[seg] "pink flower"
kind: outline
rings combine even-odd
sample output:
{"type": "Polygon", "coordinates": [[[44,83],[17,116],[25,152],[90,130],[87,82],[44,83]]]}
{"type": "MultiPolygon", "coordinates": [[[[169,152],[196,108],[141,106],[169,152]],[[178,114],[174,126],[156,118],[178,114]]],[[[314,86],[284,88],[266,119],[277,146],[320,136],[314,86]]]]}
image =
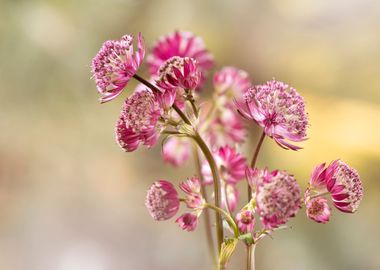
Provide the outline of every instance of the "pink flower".
{"type": "Polygon", "coordinates": [[[180,188],[186,193],[186,196],[185,201],[188,208],[202,210],[202,208],[205,202],[201,194],[201,184],[198,178],[196,177],[191,177],[193,178],[189,178],[185,181],[180,184],[180,188]]]}
{"type": "Polygon", "coordinates": [[[340,211],[350,213],[354,213],[358,208],[363,197],[363,189],[361,181],[359,175],[356,170],[350,167],[345,163],[339,159],[332,162],[326,170],[326,185],[327,189],[331,194],[334,206],[340,211]]]}
{"type": "Polygon", "coordinates": [[[181,31],[177,31],[166,36],[161,37],[154,45],[152,49],[152,53],[148,56],[147,60],[149,67],[149,71],[151,75],[157,74],[160,67],[165,61],[174,56],[194,58],[197,62],[199,66],[199,69],[203,76],[205,76],[207,71],[212,68],[213,64],[213,58],[211,54],[206,50],[203,40],[199,37],[190,32],[181,31]]]}
{"type": "Polygon", "coordinates": [[[246,91],[251,87],[251,80],[247,72],[243,70],[238,69],[234,67],[224,67],[218,72],[214,74],[213,82],[215,90],[219,100],[221,99],[231,102],[235,99],[238,101],[243,101],[243,96],[246,91]]]}
{"type": "Polygon", "coordinates": [[[173,185],[169,182],[164,180],[160,180],[153,183],[151,187],[148,190],[146,198],[145,204],[150,214],[154,220],[159,221],[170,219],[172,217],[178,212],[180,203],[177,192],[173,185]]]}
{"type": "Polygon", "coordinates": [[[305,109],[304,100],[295,89],[279,81],[272,80],[263,85],[256,86],[251,88],[245,93],[245,105],[237,104],[238,110],[241,115],[246,118],[254,121],[259,125],[263,127],[266,135],[274,139],[278,145],[286,149],[297,150],[302,148],[287,141],[298,142],[306,140],[306,129],[308,125],[308,118],[305,109]]]}
{"type": "Polygon", "coordinates": [[[246,135],[246,128],[243,123],[242,118],[237,115],[231,107],[226,104],[226,106],[222,108],[217,112],[216,116],[210,123],[207,127],[200,127],[204,129],[205,137],[212,147],[215,148],[221,147],[227,145],[232,147],[234,145],[243,143],[245,139],[246,135]]]}
{"type": "Polygon", "coordinates": [[[331,209],[328,204],[326,198],[322,197],[315,197],[317,198],[312,198],[307,200],[306,203],[306,213],[309,218],[319,223],[323,223],[324,224],[328,222],[330,218],[331,214],[331,209]]]}
{"type": "Polygon", "coordinates": [[[181,58],[183,57],[174,56],[165,61],[160,68],[159,73],[159,78],[157,81],[157,85],[162,88],[168,90],[180,88],[183,89],[195,89],[200,84],[201,74],[198,70],[198,66],[196,60],[192,58],[187,57],[181,58]]]}
{"type": "Polygon", "coordinates": [[[101,95],[100,101],[103,103],[111,100],[117,97],[123,90],[129,81],[136,73],[145,55],[145,50],[141,33],[138,34],[137,43],[138,51],[135,52],[133,46],[133,37],[130,35],[125,35],[119,40],[109,40],[104,42],[100,50],[92,61],[92,71],[97,87],[98,91],[101,95]]]}
{"type": "Polygon", "coordinates": [[[196,229],[198,222],[198,217],[196,214],[190,213],[186,213],[177,218],[176,223],[184,230],[189,231],[187,232],[193,231],[196,229]]]}
{"type": "MultiPolygon", "coordinates": [[[[239,181],[243,179],[245,175],[245,171],[247,167],[246,160],[241,154],[237,153],[235,149],[229,146],[225,146],[220,148],[214,155],[215,160],[217,164],[220,174],[221,179],[226,183],[235,184],[239,181]]],[[[211,170],[207,162],[205,162],[202,167],[202,174],[204,175],[204,179],[207,184],[212,184],[212,177],[211,170]]]]}
{"type": "Polygon", "coordinates": [[[161,132],[165,127],[165,121],[163,121],[167,116],[167,110],[171,107],[169,106],[175,99],[167,94],[158,94],[154,95],[150,90],[145,89],[134,93],[125,101],[119,118],[116,125],[116,141],[125,151],[130,152],[136,150],[140,143],[150,147],[155,145],[161,132]]]}
{"type": "Polygon", "coordinates": [[[188,139],[184,138],[176,137],[169,137],[165,142],[163,146],[163,150],[162,153],[164,161],[165,161],[174,166],[178,167],[184,165],[185,163],[189,158],[191,150],[191,143],[188,139]]]}
{"type": "Polygon", "coordinates": [[[280,171],[276,170],[269,173],[265,168],[264,170],[258,170],[254,171],[253,176],[257,178],[250,182],[254,182],[256,186],[256,200],[257,210],[263,224],[266,229],[271,229],[276,228],[280,225],[286,223],[291,217],[295,216],[301,205],[300,188],[297,182],[293,176],[288,174],[284,171],[280,171]]]}
{"type": "Polygon", "coordinates": [[[328,166],[325,168],[326,164],[324,163],[315,167],[312,173],[308,188],[305,194],[305,198],[311,196],[313,191],[317,195],[328,191],[331,194],[333,203],[336,208],[342,212],[353,213],[357,210],[363,197],[363,187],[359,176],[356,170],[350,167],[345,163],[339,159],[334,161],[328,166]]]}
{"type": "Polygon", "coordinates": [[[252,210],[242,209],[236,216],[237,225],[241,233],[248,233],[252,231],[253,231],[255,223],[254,213],[252,210]]]}

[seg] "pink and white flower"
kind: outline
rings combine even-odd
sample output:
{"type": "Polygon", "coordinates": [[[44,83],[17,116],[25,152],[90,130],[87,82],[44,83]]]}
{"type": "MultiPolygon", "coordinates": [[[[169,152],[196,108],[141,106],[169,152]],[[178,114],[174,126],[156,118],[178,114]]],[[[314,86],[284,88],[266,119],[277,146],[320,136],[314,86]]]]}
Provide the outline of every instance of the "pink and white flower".
{"type": "MultiPolygon", "coordinates": [[[[214,158],[218,167],[221,179],[226,183],[235,184],[244,178],[247,165],[245,157],[239,153],[234,148],[227,146],[223,147],[220,147],[216,153],[214,153],[214,158]]],[[[208,163],[204,162],[202,169],[202,175],[203,173],[205,183],[210,184],[212,183],[212,177],[211,170],[208,163]]]]}
{"type": "Polygon", "coordinates": [[[196,177],[192,177],[181,183],[180,186],[181,190],[185,192],[186,194],[185,202],[188,208],[192,209],[196,209],[200,211],[201,212],[203,208],[205,201],[201,194],[201,185],[200,180],[196,177]]]}
{"type": "Polygon", "coordinates": [[[206,139],[210,144],[214,148],[218,148],[227,145],[231,147],[244,142],[247,133],[246,128],[241,118],[234,112],[234,108],[232,108],[226,104],[226,106],[219,110],[216,115],[212,120],[207,126],[201,126],[206,139]]]}
{"type": "Polygon", "coordinates": [[[306,191],[305,197],[312,195],[313,191],[316,195],[328,192],[331,194],[333,205],[340,211],[348,213],[354,213],[358,208],[363,197],[363,187],[358,172],[339,159],[334,161],[328,166],[325,169],[325,163],[322,164],[315,167],[312,173],[308,188],[306,191]]]}
{"type": "Polygon", "coordinates": [[[306,213],[308,217],[309,218],[319,223],[323,223],[324,224],[328,222],[330,218],[331,214],[331,209],[328,204],[327,199],[323,197],[317,197],[315,198],[307,199],[305,205],[306,203],[306,213]]]}
{"type": "Polygon", "coordinates": [[[123,90],[129,81],[136,73],[145,55],[145,49],[141,33],[139,33],[137,39],[137,45],[138,49],[136,52],[133,47],[133,37],[130,35],[125,35],[119,40],[109,40],[104,42],[100,50],[92,61],[92,71],[97,87],[98,91],[101,95],[100,101],[103,103],[111,100],[117,97],[123,90]]]}
{"type": "Polygon", "coordinates": [[[168,138],[165,142],[163,146],[162,155],[165,162],[167,162],[172,165],[178,167],[184,165],[189,158],[191,153],[191,143],[187,138],[173,137],[175,136],[168,138]]]}
{"type": "Polygon", "coordinates": [[[135,92],[125,100],[120,116],[117,122],[115,131],[116,135],[116,140],[120,147],[129,152],[136,150],[141,143],[149,147],[149,148],[155,145],[160,134],[166,125],[165,120],[168,116],[168,111],[171,105],[174,101],[174,96],[170,92],[153,94],[150,90],[146,89],[141,91],[135,92]]]}
{"type": "Polygon", "coordinates": [[[156,81],[158,86],[164,89],[169,90],[180,88],[189,90],[197,88],[200,82],[201,77],[201,73],[198,69],[198,65],[195,59],[187,57],[181,58],[183,57],[174,56],[165,61],[160,68],[159,73],[159,79],[156,81]]]}
{"type": "Polygon", "coordinates": [[[244,117],[255,122],[264,128],[265,134],[275,140],[277,144],[285,149],[298,150],[302,148],[289,142],[299,142],[306,139],[306,131],[308,124],[308,119],[305,107],[304,100],[295,89],[282,82],[272,80],[263,85],[256,86],[249,89],[244,96],[246,102],[242,105],[237,102],[236,105],[240,114],[244,117]]]}
{"type": "Polygon", "coordinates": [[[178,197],[178,194],[174,186],[169,182],[165,180],[160,180],[155,182],[154,182],[148,190],[146,198],[145,204],[150,214],[154,220],[160,221],[169,219],[177,213],[179,209],[180,201],[178,197]]]}
{"type": "Polygon", "coordinates": [[[174,56],[194,58],[197,62],[199,66],[199,69],[203,76],[205,76],[208,70],[212,68],[214,62],[211,54],[207,50],[202,39],[190,32],[180,31],[175,31],[175,32],[162,37],[154,44],[151,54],[148,56],[147,61],[149,67],[149,71],[151,75],[155,75],[159,70],[161,66],[165,61],[174,56]]]}
{"type": "Polygon", "coordinates": [[[241,233],[248,233],[253,231],[255,223],[254,212],[254,211],[242,208],[244,209],[240,210],[236,216],[237,225],[241,233]]]}
{"type": "Polygon", "coordinates": [[[185,213],[178,218],[177,217],[176,222],[182,229],[187,231],[190,232],[195,230],[197,226],[198,222],[198,215],[197,215],[193,213],[185,213]]]}
{"type": "Polygon", "coordinates": [[[285,171],[280,171],[276,170],[268,173],[267,169],[261,170],[255,169],[252,175],[255,178],[250,181],[256,185],[252,188],[256,191],[256,201],[257,211],[265,228],[270,229],[277,228],[279,225],[284,224],[297,213],[301,205],[300,187],[294,177],[285,171]]]}
{"type": "Polygon", "coordinates": [[[239,102],[244,100],[243,96],[247,90],[251,87],[251,80],[247,72],[243,70],[233,67],[228,66],[223,68],[219,71],[214,74],[213,83],[218,101],[216,102],[224,104],[227,102],[231,102],[235,99],[239,102]]]}

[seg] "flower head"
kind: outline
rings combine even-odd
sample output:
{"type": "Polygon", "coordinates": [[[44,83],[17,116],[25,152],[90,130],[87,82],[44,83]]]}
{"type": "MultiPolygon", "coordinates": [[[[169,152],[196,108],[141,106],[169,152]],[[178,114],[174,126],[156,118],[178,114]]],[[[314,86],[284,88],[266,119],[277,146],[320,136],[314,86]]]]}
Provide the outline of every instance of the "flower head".
{"type": "Polygon", "coordinates": [[[255,171],[254,177],[258,177],[254,180],[256,187],[256,201],[258,213],[265,228],[269,229],[276,228],[280,225],[286,223],[291,217],[295,216],[301,205],[300,188],[297,182],[293,176],[288,174],[284,171],[274,170],[276,171],[269,172],[266,170],[255,171]]]}
{"type": "Polygon", "coordinates": [[[328,222],[330,218],[331,214],[331,209],[328,204],[326,198],[322,197],[317,197],[315,198],[307,199],[305,203],[306,205],[306,213],[309,218],[319,223],[323,223],[324,224],[328,222]]]}
{"type": "Polygon", "coordinates": [[[184,230],[189,231],[187,232],[193,231],[196,229],[198,222],[198,217],[196,214],[192,213],[185,213],[178,218],[176,219],[176,223],[184,230]]]}
{"type": "Polygon", "coordinates": [[[308,118],[305,109],[304,100],[295,89],[279,81],[272,80],[263,85],[256,86],[249,89],[244,96],[245,100],[244,105],[237,103],[238,110],[243,117],[254,121],[259,125],[263,127],[266,135],[272,138],[282,147],[286,149],[297,150],[302,148],[291,143],[288,141],[298,142],[306,139],[306,131],[308,124],[308,118]]]}
{"type": "Polygon", "coordinates": [[[224,209],[229,209],[231,212],[235,211],[237,205],[239,200],[240,195],[238,190],[236,186],[236,184],[230,184],[222,183],[222,189],[223,191],[221,195],[221,202],[224,209]]]}
{"type": "Polygon", "coordinates": [[[184,165],[187,160],[189,159],[191,150],[191,142],[185,138],[175,137],[170,137],[164,142],[162,153],[164,161],[165,161],[174,166],[178,167],[184,165]]]}
{"type": "Polygon", "coordinates": [[[201,194],[201,184],[198,178],[196,177],[192,177],[181,183],[180,186],[181,190],[185,192],[186,196],[185,201],[188,208],[195,209],[202,211],[202,208],[205,202],[201,194]]]}
{"type": "Polygon", "coordinates": [[[169,182],[164,180],[160,180],[153,183],[151,187],[148,190],[146,198],[145,204],[150,214],[154,220],[160,221],[169,219],[175,215],[178,212],[180,203],[177,192],[173,185],[169,182]]]}
{"type": "Polygon", "coordinates": [[[224,104],[227,101],[232,102],[234,98],[238,101],[243,101],[243,96],[246,91],[251,87],[251,80],[247,72],[243,70],[238,69],[234,67],[224,67],[218,72],[214,73],[213,83],[219,102],[222,98],[224,104]]]}
{"type": "MultiPolygon", "coordinates": [[[[218,151],[214,155],[215,160],[217,164],[220,174],[221,179],[226,183],[235,184],[244,178],[247,165],[246,163],[246,159],[233,148],[228,146],[220,147],[218,151]]],[[[202,167],[202,172],[204,176],[205,183],[212,183],[212,179],[211,170],[208,163],[204,163],[202,167]]]]}
{"type": "Polygon", "coordinates": [[[239,229],[239,231],[243,233],[247,233],[253,231],[255,223],[254,212],[254,211],[246,209],[243,208],[236,216],[237,225],[239,229]]]}
{"type": "Polygon", "coordinates": [[[349,166],[341,160],[334,160],[329,166],[326,170],[326,185],[327,189],[331,194],[334,206],[340,211],[350,213],[354,213],[358,208],[363,197],[363,189],[361,181],[358,172],[354,169],[349,166]]]}
{"type": "Polygon", "coordinates": [[[164,89],[175,89],[179,88],[184,89],[195,89],[199,85],[201,77],[201,73],[199,72],[197,63],[195,59],[187,57],[181,58],[183,57],[174,56],[165,61],[160,68],[159,73],[159,78],[157,81],[157,85],[164,89]]]}
{"type": "Polygon", "coordinates": [[[109,40],[104,42],[100,50],[92,61],[92,71],[97,87],[98,91],[102,96],[100,99],[102,103],[109,101],[117,97],[123,90],[133,75],[135,75],[145,55],[145,50],[141,33],[139,33],[137,39],[137,44],[138,50],[134,52],[133,43],[133,37],[130,35],[125,35],[119,40],[109,40]]]}
{"type": "Polygon", "coordinates": [[[216,148],[221,147],[227,145],[231,147],[237,144],[240,144],[244,142],[246,135],[246,128],[241,118],[235,113],[233,108],[226,103],[226,106],[219,110],[208,126],[204,128],[205,137],[212,147],[216,148]]]}
{"type": "Polygon", "coordinates": [[[152,53],[148,57],[147,61],[149,66],[149,71],[152,75],[157,74],[161,66],[165,61],[174,56],[194,58],[197,62],[200,70],[204,76],[207,71],[212,68],[213,64],[213,58],[211,54],[206,50],[203,40],[199,37],[190,32],[180,31],[176,31],[166,36],[161,37],[154,45],[152,49],[152,53]]]}
{"type": "Polygon", "coordinates": [[[165,128],[165,119],[167,115],[168,106],[165,105],[166,102],[173,102],[175,98],[169,98],[162,95],[155,95],[149,90],[146,89],[141,91],[135,92],[125,101],[119,118],[116,125],[116,140],[118,143],[125,151],[130,152],[136,150],[140,143],[150,147],[154,146],[156,143],[161,131],[165,128]]]}

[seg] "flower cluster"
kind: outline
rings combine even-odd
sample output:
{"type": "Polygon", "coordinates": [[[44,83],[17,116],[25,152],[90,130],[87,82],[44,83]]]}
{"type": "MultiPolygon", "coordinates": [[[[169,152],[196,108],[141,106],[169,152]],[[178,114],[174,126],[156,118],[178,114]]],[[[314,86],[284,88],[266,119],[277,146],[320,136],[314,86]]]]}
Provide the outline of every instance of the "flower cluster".
{"type": "Polygon", "coordinates": [[[190,158],[194,158],[198,177],[191,177],[178,185],[185,197],[180,197],[174,185],[167,180],[158,180],[151,185],[147,192],[145,204],[153,220],[160,221],[171,219],[178,214],[182,202],[187,210],[174,220],[184,231],[195,231],[202,214],[206,215],[205,222],[209,242],[213,237],[211,230],[215,227],[220,269],[224,268],[238,241],[243,241],[249,250],[264,237],[284,227],[303,205],[306,210],[306,216],[313,221],[324,224],[330,220],[332,210],[330,204],[343,213],[353,213],[357,211],[363,197],[363,187],[358,172],[339,159],[328,164],[324,163],[316,166],[312,172],[308,186],[303,196],[299,185],[293,175],[284,170],[271,170],[257,167],[256,162],[265,137],[271,138],[281,147],[288,150],[300,150],[298,143],[306,139],[309,122],[303,97],[295,89],[280,81],[272,80],[260,85],[253,85],[247,71],[231,66],[224,67],[213,74],[213,91],[210,100],[201,100],[200,92],[214,63],[213,57],[206,48],[202,39],[190,32],[176,31],[159,39],[154,45],[147,59],[150,78],[146,80],[137,73],[145,55],[145,49],[141,33],[137,37],[137,51],[133,46],[133,37],[127,34],[119,40],[106,41],[92,61],[92,71],[102,104],[119,96],[133,77],[140,83],[124,102],[115,129],[117,144],[127,152],[135,151],[142,145],[149,148],[154,147],[162,136],[162,155],[165,162],[177,167],[184,166],[190,158]],[[253,121],[263,130],[255,150],[246,158],[241,152],[253,121]],[[242,199],[239,189],[243,181],[248,190],[246,204],[241,208],[237,208],[242,199]],[[215,226],[210,222],[209,211],[215,211],[215,226]],[[225,238],[226,230],[233,234],[225,238]]]}

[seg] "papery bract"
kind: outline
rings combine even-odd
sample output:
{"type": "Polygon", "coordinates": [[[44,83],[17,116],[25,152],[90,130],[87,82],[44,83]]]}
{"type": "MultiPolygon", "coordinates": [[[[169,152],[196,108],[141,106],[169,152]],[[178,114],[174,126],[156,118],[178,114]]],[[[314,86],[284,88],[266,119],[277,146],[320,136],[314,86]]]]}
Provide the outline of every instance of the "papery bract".
{"type": "Polygon", "coordinates": [[[200,180],[196,177],[193,177],[189,178],[180,184],[180,186],[181,190],[185,192],[186,194],[185,202],[188,208],[202,210],[202,208],[205,202],[201,194],[201,185],[200,180]]]}
{"type": "Polygon", "coordinates": [[[245,93],[245,102],[242,104],[237,102],[236,105],[241,115],[246,118],[254,121],[259,125],[263,127],[266,135],[274,139],[279,145],[285,149],[298,150],[302,148],[288,142],[299,142],[306,139],[306,131],[308,124],[308,118],[305,109],[305,105],[303,99],[294,88],[290,87],[286,84],[278,81],[272,80],[263,85],[259,85],[251,88],[245,93]]]}
{"type": "Polygon", "coordinates": [[[158,221],[166,220],[172,217],[178,212],[180,203],[177,192],[173,185],[169,182],[165,180],[160,180],[155,182],[154,182],[148,190],[146,198],[145,204],[152,218],[158,221]]]}
{"type": "Polygon", "coordinates": [[[270,229],[276,228],[280,225],[285,223],[298,212],[301,204],[300,188],[295,178],[284,171],[279,171],[277,170],[269,172],[265,169],[255,173],[258,178],[254,180],[256,187],[256,197],[257,211],[265,228],[270,229]]]}
{"type": "Polygon", "coordinates": [[[109,40],[104,42],[100,50],[92,61],[92,71],[97,87],[98,91],[101,95],[100,101],[103,103],[111,100],[117,97],[123,90],[129,81],[136,73],[145,55],[145,49],[141,33],[138,34],[137,43],[138,51],[134,51],[133,44],[133,37],[130,35],[125,35],[119,40],[109,40]]]}
{"type": "Polygon", "coordinates": [[[190,213],[185,213],[178,218],[177,217],[176,222],[182,229],[191,232],[189,231],[193,231],[196,229],[198,222],[198,217],[196,214],[190,213]]]}

